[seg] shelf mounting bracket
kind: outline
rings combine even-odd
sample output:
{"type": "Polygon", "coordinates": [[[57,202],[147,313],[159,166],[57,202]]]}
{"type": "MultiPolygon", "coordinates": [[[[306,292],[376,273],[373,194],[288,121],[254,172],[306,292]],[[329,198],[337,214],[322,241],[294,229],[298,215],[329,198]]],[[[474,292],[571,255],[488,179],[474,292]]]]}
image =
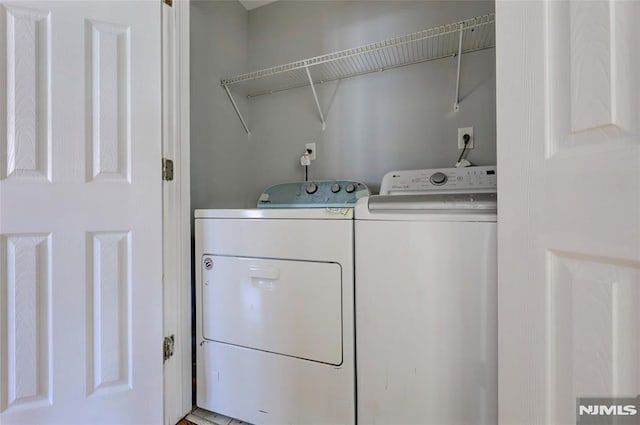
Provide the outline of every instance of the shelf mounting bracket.
{"type": "Polygon", "coordinates": [[[317,109],[321,120],[322,126],[322,130],[326,130],[326,124],[325,120],[317,95],[315,88],[314,83],[309,70],[309,66],[305,63],[305,69],[307,74],[314,98],[317,109]]]}
{"type": "Polygon", "coordinates": [[[459,111],[459,99],[460,77],[461,68],[462,48],[463,35],[464,27],[464,23],[461,22],[460,25],[459,37],[458,56],[457,68],[456,91],[454,107],[454,111],[459,111]]]}
{"type": "Polygon", "coordinates": [[[234,108],[234,109],[238,116],[248,136],[250,137],[251,133],[242,114],[241,113],[227,85],[223,85],[224,88],[234,108]]]}

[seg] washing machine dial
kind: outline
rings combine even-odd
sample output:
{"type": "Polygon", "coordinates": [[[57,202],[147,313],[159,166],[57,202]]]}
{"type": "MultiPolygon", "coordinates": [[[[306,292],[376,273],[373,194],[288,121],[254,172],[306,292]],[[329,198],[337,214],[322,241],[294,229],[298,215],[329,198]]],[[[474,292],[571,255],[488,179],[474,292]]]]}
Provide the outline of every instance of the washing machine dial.
{"type": "Polygon", "coordinates": [[[354,192],[356,188],[354,184],[348,184],[345,189],[347,193],[352,193],[354,192]]]}
{"type": "Polygon", "coordinates": [[[318,185],[312,182],[310,183],[308,183],[306,187],[306,193],[309,194],[314,194],[318,189],[318,185]]]}
{"type": "Polygon", "coordinates": [[[440,172],[437,172],[430,176],[430,182],[434,185],[442,185],[446,183],[448,178],[447,177],[444,173],[440,172]]]}
{"type": "Polygon", "coordinates": [[[331,186],[331,192],[333,193],[337,193],[341,190],[341,186],[337,183],[336,183],[331,186]]]}

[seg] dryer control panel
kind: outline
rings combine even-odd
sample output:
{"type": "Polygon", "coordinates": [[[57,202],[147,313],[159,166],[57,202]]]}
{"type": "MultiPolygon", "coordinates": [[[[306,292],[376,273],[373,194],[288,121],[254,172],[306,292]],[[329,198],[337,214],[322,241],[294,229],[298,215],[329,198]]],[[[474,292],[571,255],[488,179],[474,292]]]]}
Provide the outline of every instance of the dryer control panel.
{"type": "Polygon", "coordinates": [[[496,166],[478,166],[474,167],[432,169],[418,170],[392,171],[383,176],[379,195],[402,195],[438,193],[495,193],[497,189],[496,166]]]}
{"type": "Polygon", "coordinates": [[[259,199],[257,208],[346,208],[355,206],[358,199],[370,195],[368,187],[363,183],[355,181],[335,180],[326,180],[322,181],[309,181],[285,183],[271,186],[262,193],[259,199]]]}

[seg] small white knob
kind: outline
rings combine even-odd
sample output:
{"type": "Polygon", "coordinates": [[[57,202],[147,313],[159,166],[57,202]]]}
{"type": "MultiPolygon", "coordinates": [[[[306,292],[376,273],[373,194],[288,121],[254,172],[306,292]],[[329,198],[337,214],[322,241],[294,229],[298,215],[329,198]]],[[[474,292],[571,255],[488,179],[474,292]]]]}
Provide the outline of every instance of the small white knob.
{"type": "Polygon", "coordinates": [[[311,194],[315,193],[318,189],[318,187],[315,183],[311,182],[312,183],[307,184],[306,189],[307,194],[311,194]]]}

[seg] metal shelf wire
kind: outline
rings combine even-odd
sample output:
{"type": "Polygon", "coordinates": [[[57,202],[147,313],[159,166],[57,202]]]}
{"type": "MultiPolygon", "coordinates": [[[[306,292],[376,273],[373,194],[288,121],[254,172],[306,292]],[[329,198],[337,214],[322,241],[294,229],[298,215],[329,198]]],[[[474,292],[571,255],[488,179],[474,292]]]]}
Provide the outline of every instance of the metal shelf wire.
{"type": "MultiPolygon", "coordinates": [[[[220,81],[227,92],[247,131],[249,131],[240,114],[229,90],[250,98],[258,96],[301,87],[311,86],[316,97],[314,85],[371,73],[448,57],[452,57],[467,53],[495,47],[495,15],[492,13],[485,15],[436,27],[406,35],[354,48],[226,78],[220,81]]],[[[325,119],[318,107],[323,125],[325,119]]]]}

